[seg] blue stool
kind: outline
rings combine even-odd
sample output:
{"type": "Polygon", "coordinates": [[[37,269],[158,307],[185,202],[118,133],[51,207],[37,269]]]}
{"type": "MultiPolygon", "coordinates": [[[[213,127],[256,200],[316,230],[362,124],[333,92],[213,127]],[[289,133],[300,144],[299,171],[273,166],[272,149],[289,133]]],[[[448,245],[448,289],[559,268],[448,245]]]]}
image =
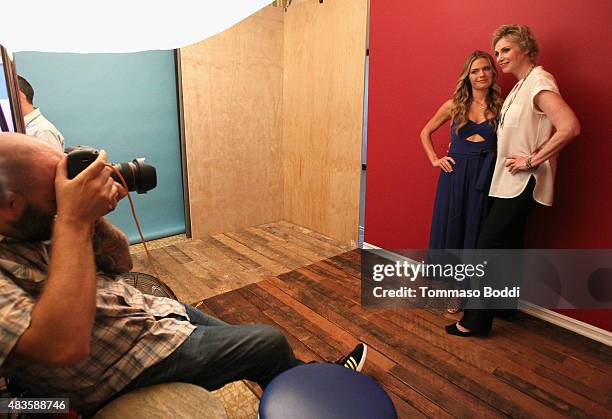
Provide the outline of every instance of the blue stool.
{"type": "Polygon", "coordinates": [[[319,363],[310,363],[293,368],[274,378],[266,388],[260,401],[259,412],[260,419],[362,419],[393,419],[397,418],[394,406],[385,391],[374,381],[365,375],[335,364],[319,363]]]}

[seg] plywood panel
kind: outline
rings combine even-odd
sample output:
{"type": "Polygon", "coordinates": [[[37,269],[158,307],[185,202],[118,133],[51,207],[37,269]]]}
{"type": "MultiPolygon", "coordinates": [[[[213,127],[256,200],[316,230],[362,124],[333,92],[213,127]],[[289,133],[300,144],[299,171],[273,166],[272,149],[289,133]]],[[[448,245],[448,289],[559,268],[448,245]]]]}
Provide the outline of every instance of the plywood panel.
{"type": "Polygon", "coordinates": [[[322,2],[307,0],[293,3],[285,13],[284,32],[283,127],[284,219],[306,227],[346,243],[354,245],[358,237],[359,196],[361,165],[361,143],[367,10],[367,0],[336,0],[322,2]]]}
{"type": "Polygon", "coordinates": [[[268,7],[214,37],[181,49],[181,69],[185,123],[187,166],[193,237],[199,238],[281,219],[283,192],[281,158],[281,129],[283,52],[283,12],[281,8],[268,7]]]}

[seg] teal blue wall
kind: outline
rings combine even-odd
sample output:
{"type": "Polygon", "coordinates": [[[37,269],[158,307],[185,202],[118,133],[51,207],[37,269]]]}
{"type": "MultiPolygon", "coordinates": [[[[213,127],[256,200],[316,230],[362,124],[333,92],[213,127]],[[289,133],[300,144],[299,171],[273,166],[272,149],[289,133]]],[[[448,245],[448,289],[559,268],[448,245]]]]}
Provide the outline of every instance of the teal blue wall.
{"type": "MultiPolygon", "coordinates": [[[[84,144],[107,150],[111,162],[125,162],[137,157],[146,157],[146,161],[157,168],[158,186],[144,195],[133,194],[137,214],[146,240],[184,232],[185,228],[178,122],[174,56],[173,51],[149,51],[130,54],[111,54],[17,53],[15,59],[18,74],[22,75],[33,85],[35,92],[34,103],[53,124],[63,133],[67,146],[84,144]]],[[[140,241],[126,198],[109,217],[112,222],[126,232],[131,242],[140,241]]]]}

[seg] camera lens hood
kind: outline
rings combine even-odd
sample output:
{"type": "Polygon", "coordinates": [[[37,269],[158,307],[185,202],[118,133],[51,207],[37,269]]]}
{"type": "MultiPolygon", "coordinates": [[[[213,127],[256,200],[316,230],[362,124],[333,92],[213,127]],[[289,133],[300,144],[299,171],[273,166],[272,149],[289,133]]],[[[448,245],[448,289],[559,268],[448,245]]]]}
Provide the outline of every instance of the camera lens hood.
{"type": "Polygon", "coordinates": [[[137,158],[132,161],[132,163],[136,168],[135,173],[136,171],[136,187],[135,189],[139,194],[144,193],[156,187],[157,183],[156,169],[152,166],[146,163],[145,162],[145,158],[137,158]]]}

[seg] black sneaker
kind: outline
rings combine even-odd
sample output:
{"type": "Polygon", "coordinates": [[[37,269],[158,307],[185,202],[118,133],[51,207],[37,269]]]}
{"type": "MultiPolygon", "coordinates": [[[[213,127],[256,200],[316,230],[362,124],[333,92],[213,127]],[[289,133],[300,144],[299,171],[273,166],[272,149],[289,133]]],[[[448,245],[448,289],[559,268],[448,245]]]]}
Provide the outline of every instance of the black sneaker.
{"type": "Polygon", "coordinates": [[[367,354],[367,344],[359,343],[349,354],[334,363],[356,371],[361,371],[365,362],[367,354]]]}

